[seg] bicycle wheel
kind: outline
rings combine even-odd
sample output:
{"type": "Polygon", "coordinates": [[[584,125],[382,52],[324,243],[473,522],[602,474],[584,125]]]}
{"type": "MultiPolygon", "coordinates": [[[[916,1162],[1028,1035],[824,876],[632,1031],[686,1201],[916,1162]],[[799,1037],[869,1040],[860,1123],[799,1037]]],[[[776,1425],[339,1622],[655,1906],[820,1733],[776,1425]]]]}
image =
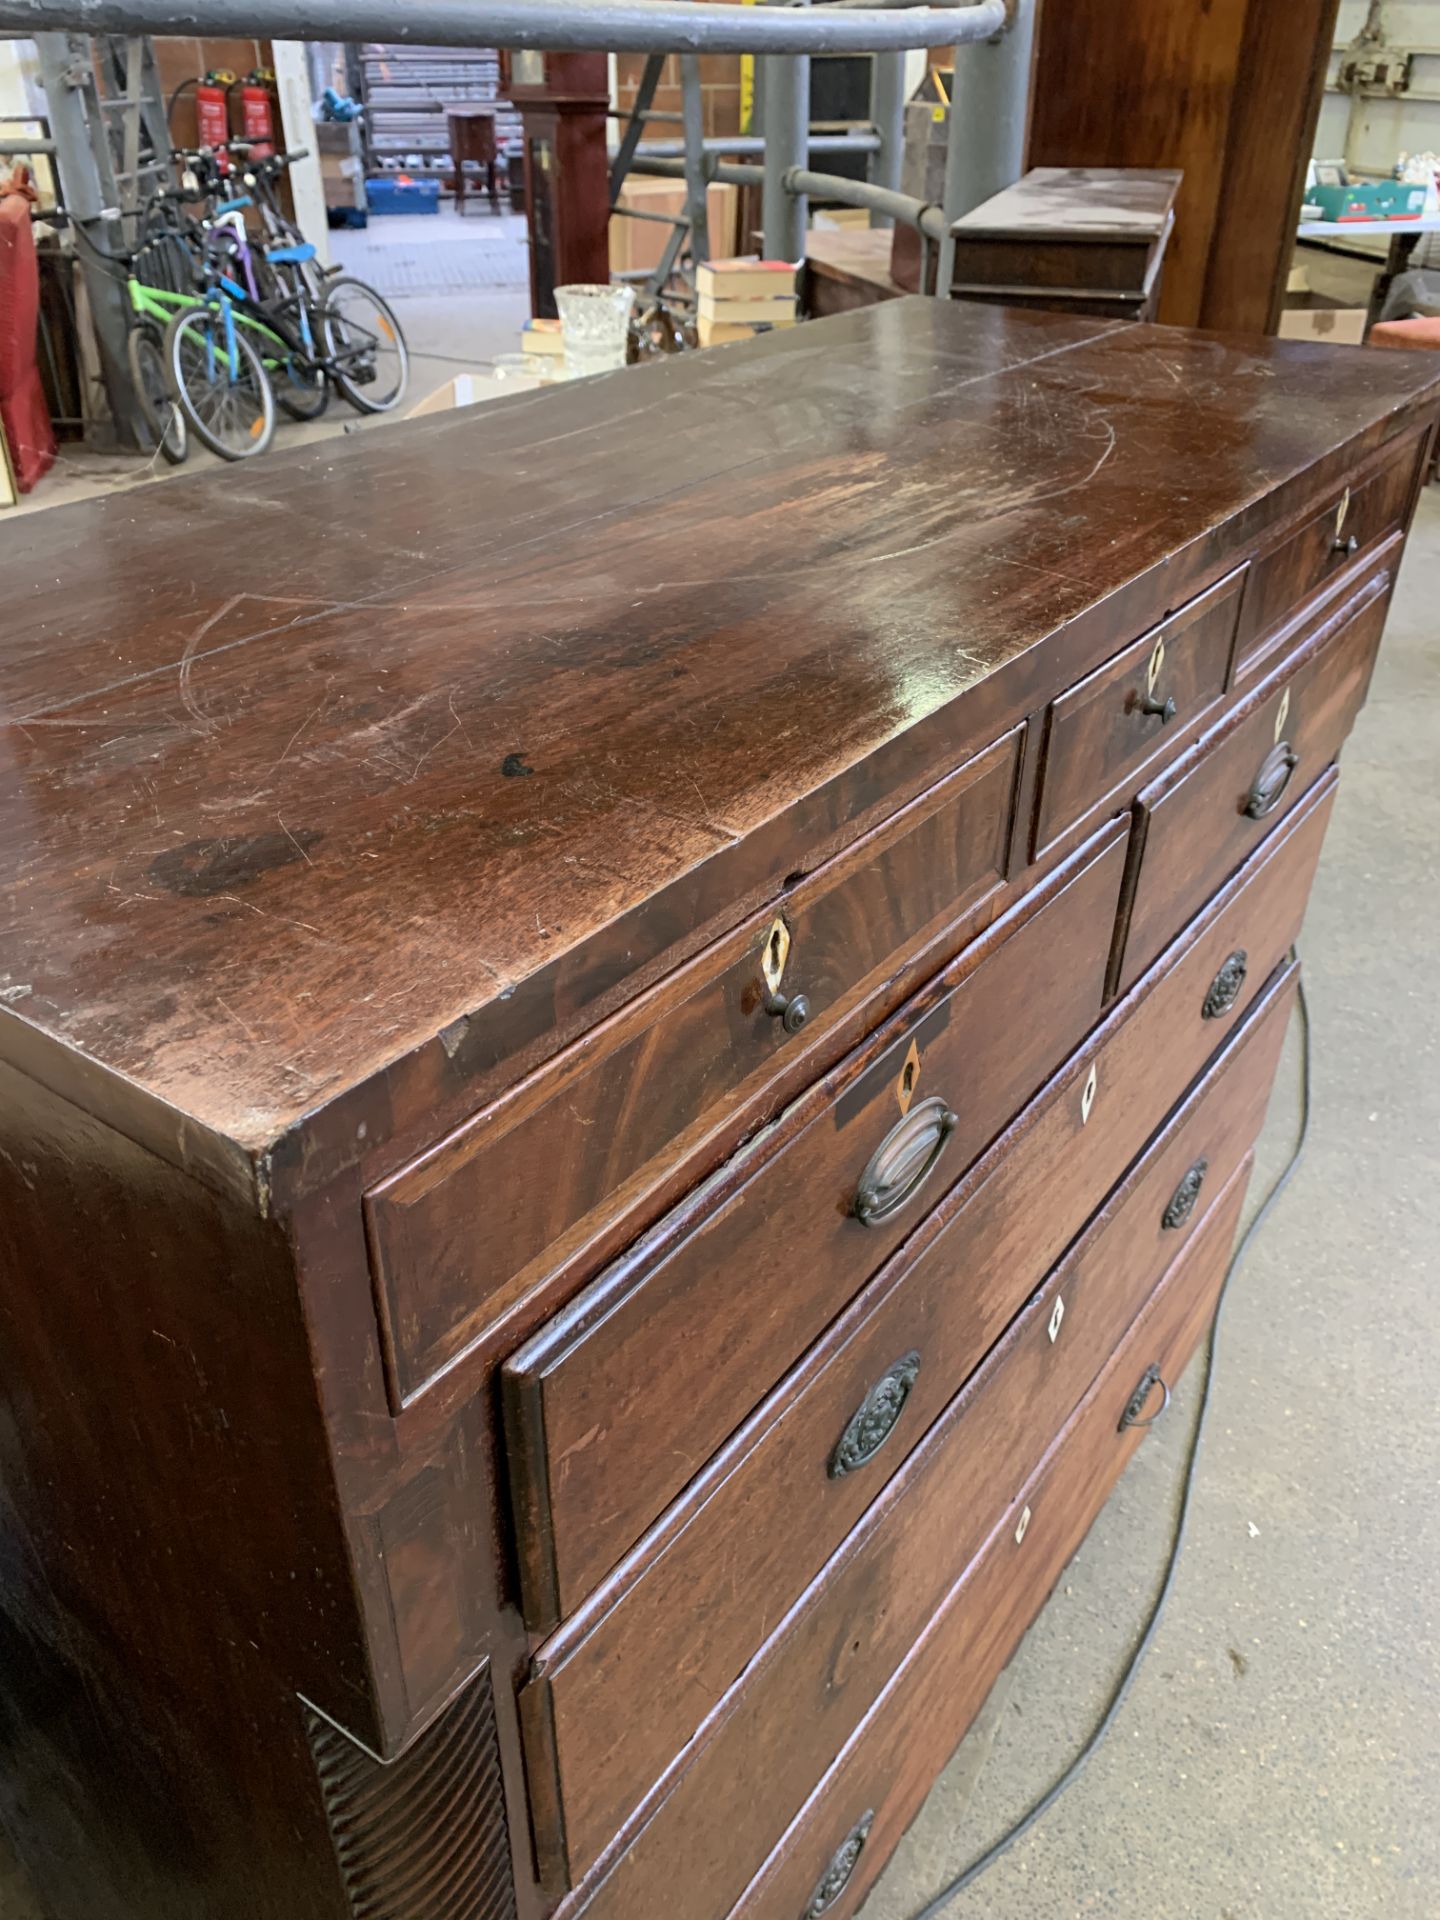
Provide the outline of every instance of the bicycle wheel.
{"type": "MultiPolygon", "coordinates": [[[[284,412],[297,421],[312,421],[324,415],[330,399],[330,383],[323,369],[306,363],[304,359],[281,349],[277,343],[263,334],[255,341],[270,373],[277,401],[284,412]]],[[[286,317],[282,323],[271,311],[265,316],[274,329],[292,335],[297,332],[311,341],[313,354],[320,351],[314,344],[314,316],[319,296],[311,287],[303,265],[287,263],[281,266],[269,265],[269,278],[275,301],[286,317]],[[309,333],[294,324],[294,315],[303,309],[302,321],[310,327],[309,333]]]]}
{"type": "Polygon", "coordinates": [[[183,310],[172,319],[166,333],[165,356],[168,381],[194,431],[205,445],[226,460],[240,460],[263,452],[270,445],[275,429],[275,399],[271,381],[259,356],[238,325],[233,332],[234,358],[229,352],[224,314],[212,306],[183,310]]]}
{"type": "Polygon", "coordinates": [[[131,382],[142,415],[166,461],[173,465],[180,465],[188,456],[188,430],[184,414],[170,393],[165,374],[164,335],[156,323],[141,319],[127,334],[126,349],[131,382]]]}
{"type": "Polygon", "coordinates": [[[318,316],[321,338],[334,383],[355,408],[366,414],[391,410],[402,399],[408,382],[409,360],[402,329],[390,306],[371,288],[361,281],[346,276],[330,281],[320,305],[318,316]]]}
{"type": "Polygon", "coordinates": [[[300,361],[288,356],[266,361],[278,405],[292,418],[302,422],[316,420],[324,414],[329,403],[330,393],[329,382],[323,370],[304,366],[300,361]]]}

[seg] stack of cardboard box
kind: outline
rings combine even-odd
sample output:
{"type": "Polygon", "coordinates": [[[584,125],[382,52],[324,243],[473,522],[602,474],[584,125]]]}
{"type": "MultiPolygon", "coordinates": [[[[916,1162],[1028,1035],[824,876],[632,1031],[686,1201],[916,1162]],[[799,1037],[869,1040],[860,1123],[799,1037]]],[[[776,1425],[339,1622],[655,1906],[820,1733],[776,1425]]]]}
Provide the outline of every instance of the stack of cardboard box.
{"type": "Polygon", "coordinates": [[[702,348],[741,339],[775,328],[792,326],[796,319],[797,264],[749,256],[712,260],[698,267],[697,278],[699,342],[702,348]]]}

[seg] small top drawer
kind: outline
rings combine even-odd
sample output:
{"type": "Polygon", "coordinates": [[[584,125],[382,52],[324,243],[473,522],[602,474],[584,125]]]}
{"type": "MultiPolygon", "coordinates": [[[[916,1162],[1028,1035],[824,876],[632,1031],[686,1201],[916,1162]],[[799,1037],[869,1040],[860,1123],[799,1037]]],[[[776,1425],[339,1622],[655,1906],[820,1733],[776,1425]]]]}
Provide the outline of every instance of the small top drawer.
{"type": "Polygon", "coordinates": [[[1220,702],[1226,685],[1245,576],[1244,569],[1230,575],[1063,694],[1050,708],[1034,837],[1034,853],[1037,857],[1054,839],[1129,780],[1177,734],[1185,732],[1220,702]]]}
{"type": "Polygon", "coordinates": [[[1349,562],[1403,526],[1416,477],[1424,435],[1408,437],[1401,447],[1365,479],[1335,490],[1316,513],[1268,553],[1252,563],[1240,618],[1236,649],[1237,667],[1243,667],[1275,628],[1291,617],[1311,594],[1341,574],[1349,562]]]}
{"type": "Polygon", "coordinates": [[[1123,912],[1111,987],[1124,989],[1149,965],[1192,913],[1277,825],[1338,755],[1364,700],[1386,614],[1393,574],[1383,565],[1338,605],[1331,607],[1248,699],[1139,795],[1127,877],[1128,912],[1123,912]]]}
{"type": "Polygon", "coordinates": [[[958,925],[951,951],[964,939],[964,917],[1002,886],[1007,863],[1022,727],[1008,733],[925,794],[738,928],[366,1196],[366,1209],[393,1406],[408,1404],[480,1334],[630,1199],[642,1178],[650,1179],[801,1052],[822,1049],[826,1033],[928,943],[958,925]]]}
{"type": "Polygon", "coordinates": [[[1114,822],[937,977],[902,1011],[526,1343],[502,1369],[507,1436],[527,1624],[541,1630],[577,1606],[1096,1022],[1123,861],[1124,828],[1114,822]]]}

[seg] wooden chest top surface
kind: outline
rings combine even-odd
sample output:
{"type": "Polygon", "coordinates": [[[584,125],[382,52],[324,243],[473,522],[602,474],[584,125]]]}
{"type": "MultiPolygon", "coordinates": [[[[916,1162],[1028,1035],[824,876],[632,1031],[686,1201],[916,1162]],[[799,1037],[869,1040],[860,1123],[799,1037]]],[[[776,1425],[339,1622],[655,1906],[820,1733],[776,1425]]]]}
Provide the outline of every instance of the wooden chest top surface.
{"type": "Polygon", "coordinates": [[[728,920],[759,874],[738,857],[755,834],[830,787],[835,834],[942,771],[999,710],[946,711],[990,681],[1023,713],[1038,643],[1074,623],[1079,670],[1105,656],[1085,616],[1143,622],[1183,596],[1174,557],[1287,483],[1380,444],[1415,418],[1440,381],[1431,361],[913,300],[588,383],[55,512],[10,537],[0,561],[4,778],[0,788],[0,1050],[23,1064],[61,1053],[80,1076],[114,1077],[248,1155],[263,1155],[326,1104],[447,1045],[487,1007],[528,1046],[580,1022],[728,920]],[[888,752],[887,789],[862,771],[888,752]]]}

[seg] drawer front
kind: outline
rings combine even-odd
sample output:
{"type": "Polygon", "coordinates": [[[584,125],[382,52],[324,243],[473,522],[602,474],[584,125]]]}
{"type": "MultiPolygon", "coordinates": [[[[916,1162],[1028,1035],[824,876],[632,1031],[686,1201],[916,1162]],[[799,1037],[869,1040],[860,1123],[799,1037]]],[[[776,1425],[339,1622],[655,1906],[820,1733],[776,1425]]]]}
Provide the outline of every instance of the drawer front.
{"type": "Polygon", "coordinates": [[[1127,883],[1130,904],[1118,946],[1113,983],[1126,987],[1148,966],[1193,912],[1277,825],[1339,753],[1364,700],[1387,609],[1391,574],[1379,571],[1329,615],[1230,717],[1138,796],[1127,883]]]}
{"type": "MultiPolygon", "coordinates": [[[[1021,1490],[981,1556],[947,1600],[932,1626],[725,1920],[803,1920],[819,1911],[823,1889],[826,1920],[851,1920],[1101,1509],[1125,1465],[1151,1428],[1119,1424],[1138,1382],[1152,1365],[1173,1384],[1206,1331],[1227,1268],[1248,1181],[1248,1165],[1235,1177],[1041,1469],[1021,1490]],[[1031,1516],[1019,1538],[1019,1514],[1031,1516]]],[[[652,1920],[638,1908],[631,1920],[652,1920]]]]}
{"type": "Polygon", "coordinates": [[[542,1628],[573,1609],[728,1437],[893,1249],[1093,1025],[1099,1013],[1106,921],[1117,905],[1125,828],[1112,824],[1071,863],[994,927],[828,1078],[518,1352],[503,1370],[508,1442],[528,1621],[542,1628]]]}
{"type": "Polygon", "coordinates": [[[634,1196],[659,1159],[682,1152],[801,1049],[812,1049],[905,959],[1000,888],[1007,865],[1021,729],[1005,736],[934,789],[751,920],[366,1197],[366,1210],[394,1404],[403,1406],[586,1238],[586,1231],[634,1196]]]}
{"type": "MultiPolygon", "coordinates": [[[[682,1777],[580,1910],[590,1920],[713,1920],[740,1897],[755,1866],[767,1856],[901,1667],[997,1524],[1023,1534],[1015,1499],[1066,1424],[1065,1412],[1036,1407],[1036,1431],[1025,1467],[998,1455],[991,1465],[988,1420],[995,1406],[973,1421],[966,1407],[927,1443],[916,1470],[880,1507],[844,1558],[831,1567],[751,1669],[682,1777]],[[987,1524],[976,1524],[973,1497],[986,1488],[987,1524]]],[[[1168,1362],[1167,1343],[1150,1336],[1144,1361],[1125,1353],[1123,1408],[1145,1367],[1168,1362]]],[[[1111,1317],[1104,1356],[1112,1355],[1152,1289],[1144,1289],[1123,1318],[1111,1317]]],[[[1050,1354],[1045,1324],[1030,1321],[1006,1342],[1015,1362],[1036,1336],[1050,1354]]],[[[1108,1303],[1113,1317],[1122,1305],[1118,1288],[1108,1303]]],[[[1048,1321],[1049,1297],[1037,1305],[1048,1321]]]]}
{"type": "Polygon", "coordinates": [[[1228,577],[1062,695],[1050,708],[1034,840],[1035,854],[1133,777],[1177,736],[1191,729],[1219,704],[1226,686],[1244,579],[1243,570],[1228,577]]]}
{"type": "Polygon", "coordinates": [[[1338,488],[1306,523],[1268,554],[1252,563],[1240,618],[1236,649],[1237,666],[1242,669],[1275,628],[1290,619],[1311,594],[1327,586],[1361,555],[1404,526],[1416,479],[1424,435],[1412,437],[1374,473],[1350,486],[1338,488]]]}
{"type": "MultiPolygon", "coordinates": [[[[540,1737],[528,1760],[532,1777],[551,1766],[564,1825],[541,1844],[564,1849],[569,1879],[579,1878],[675,1757],[763,1639],[765,1620],[781,1614],[806,1584],[798,1553],[820,1510],[857,1520],[881,1488],[865,1467],[898,1394],[862,1413],[885,1376],[899,1383],[901,1414],[922,1435],[1002,1326],[983,1328],[985,1312],[1007,1281],[1018,1291],[1010,1310],[1040,1289],[964,1396],[963,1415],[953,1416],[945,1483],[947,1553],[962,1567],[1100,1370],[1210,1197],[1225,1186],[1259,1133],[1293,999],[1293,965],[1273,981],[1240,1031],[1070,1254],[1041,1288],[1047,1264],[987,1274],[985,1236],[964,1233],[965,1217],[930,1247],[832,1366],[847,1399],[822,1377],[810,1399],[835,1409],[817,1435],[808,1405],[797,1404],[797,1427],[812,1427],[812,1455],[788,1460],[791,1480],[739,1515],[735,1532],[717,1537],[700,1514],[688,1532],[706,1536],[688,1553],[692,1585],[657,1607],[644,1579],[598,1623],[578,1622],[540,1652],[525,1700],[525,1724],[540,1737]]],[[[1143,1084],[1112,1088],[1115,1101],[1142,1105],[1143,1084]]],[[[891,1608],[897,1632],[910,1616],[891,1608]]]]}

